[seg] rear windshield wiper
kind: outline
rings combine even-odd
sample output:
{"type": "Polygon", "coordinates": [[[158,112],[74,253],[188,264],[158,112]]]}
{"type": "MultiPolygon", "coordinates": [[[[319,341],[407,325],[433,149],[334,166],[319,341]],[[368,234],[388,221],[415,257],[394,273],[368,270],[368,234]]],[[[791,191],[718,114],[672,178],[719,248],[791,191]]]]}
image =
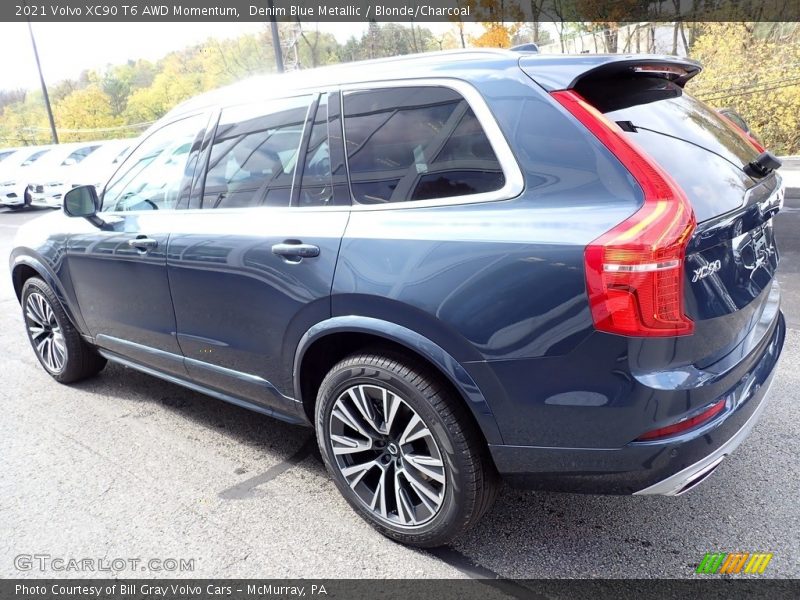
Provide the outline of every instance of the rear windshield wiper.
{"type": "Polygon", "coordinates": [[[766,176],[770,173],[782,166],[782,161],[769,151],[765,151],[759,155],[756,159],[745,165],[744,170],[749,176],[761,178],[766,176]]]}

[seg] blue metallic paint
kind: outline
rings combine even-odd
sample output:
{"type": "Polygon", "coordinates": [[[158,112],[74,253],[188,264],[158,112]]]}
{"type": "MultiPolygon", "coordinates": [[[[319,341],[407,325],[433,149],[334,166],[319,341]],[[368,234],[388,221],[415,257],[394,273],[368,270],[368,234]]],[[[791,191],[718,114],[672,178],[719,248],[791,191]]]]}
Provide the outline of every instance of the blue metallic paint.
{"type": "MultiPolygon", "coordinates": [[[[769,221],[778,202],[774,176],[750,189],[743,210],[702,223],[686,261],[692,265],[720,259],[723,268],[696,287],[687,279],[687,300],[699,334],[685,338],[651,339],[624,338],[594,331],[585,290],[583,252],[587,244],[635,212],[643,202],[640,187],[607,149],[550,99],[545,90],[564,87],[589,68],[616,60],[606,57],[524,59],[527,75],[512,54],[486,51],[479,60],[412,59],[403,77],[451,77],[470,82],[485,98],[525,177],[521,195],[503,201],[393,210],[329,209],[182,210],[106,215],[108,230],[100,231],[85,221],[52,214],[23,229],[11,257],[12,268],[29,264],[53,286],[80,332],[96,341],[108,358],[219,398],[293,422],[305,422],[299,377],[303,357],[314,343],[339,333],[367,333],[407,347],[432,362],[460,392],[485,436],[500,472],[528,485],[559,489],[632,493],[680,469],[728,440],[760,403],[778,360],[785,332],[774,274],[778,256],[747,269],[747,252],[757,243],[749,232],[763,218],[767,250],[775,249],[769,221]],[[721,398],[729,400],[727,410],[710,424],[667,442],[636,443],[637,437],[721,398]],[[321,247],[320,256],[291,265],[270,251],[272,244],[298,239],[321,247]],[[144,255],[126,244],[139,234],[158,239],[159,248],[144,255]]],[[[340,81],[358,82],[385,78],[379,66],[372,69],[331,68],[313,82],[289,76],[295,89],[335,89],[340,81]]],[[[172,116],[206,106],[210,115],[229,98],[215,92],[173,111],[172,116]]],[[[191,176],[190,198],[197,198],[203,179],[200,165],[191,176]]],[[[197,165],[207,159],[210,135],[206,133],[197,165]]],[[[745,193],[748,181],[731,181],[735,193],[745,193]]],[[[253,93],[271,93],[260,86],[253,93]]]]}
{"type": "Polygon", "coordinates": [[[330,318],[311,327],[298,343],[293,362],[294,393],[296,398],[301,398],[300,366],[307,351],[315,343],[328,336],[340,333],[364,333],[391,341],[406,347],[428,360],[459,390],[489,443],[502,443],[502,438],[491,409],[480,389],[470,375],[456,359],[431,340],[417,332],[394,322],[376,318],[357,315],[348,315],[330,318]]]}

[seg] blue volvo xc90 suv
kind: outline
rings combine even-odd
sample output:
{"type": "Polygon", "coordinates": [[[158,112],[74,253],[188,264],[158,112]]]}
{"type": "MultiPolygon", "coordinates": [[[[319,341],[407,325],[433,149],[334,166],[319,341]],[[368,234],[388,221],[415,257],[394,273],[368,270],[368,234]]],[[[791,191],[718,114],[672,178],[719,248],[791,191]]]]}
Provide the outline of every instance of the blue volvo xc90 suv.
{"type": "Polygon", "coordinates": [[[531,488],[598,493],[679,495],[707,476],[744,438],[762,411],[784,340],[772,219],[783,203],[783,187],[772,156],[761,152],[734,126],[682,89],[701,67],[690,60],[659,56],[544,56],[505,50],[426,54],[255,79],[194,98],[173,110],[145,133],[98,198],[93,187],[77,187],[66,195],[64,211],[38,219],[21,230],[9,260],[28,335],[41,364],[58,381],[67,383],[96,374],[110,360],[292,423],[314,425],[328,472],[354,509],[382,533],[407,544],[440,546],[468,528],[491,506],[500,478],[531,488]]]}

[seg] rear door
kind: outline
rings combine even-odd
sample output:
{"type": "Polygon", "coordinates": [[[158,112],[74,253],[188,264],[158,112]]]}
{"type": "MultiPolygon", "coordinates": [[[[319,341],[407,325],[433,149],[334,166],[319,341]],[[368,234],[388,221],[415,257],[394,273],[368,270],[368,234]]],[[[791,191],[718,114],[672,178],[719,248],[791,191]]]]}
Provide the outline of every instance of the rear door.
{"type": "Polygon", "coordinates": [[[209,153],[207,171],[193,207],[182,216],[181,229],[170,237],[167,263],[177,326],[177,337],[185,357],[186,368],[192,378],[218,390],[284,411],[291,402],[284,395],[291,394],[291,367],[297,342],[310,326],[330,316],[330,293],[340,242],[348,217],[348,206],[336,207],[331,182],[327,105],[313,94],[223,108],[209,153]]]}

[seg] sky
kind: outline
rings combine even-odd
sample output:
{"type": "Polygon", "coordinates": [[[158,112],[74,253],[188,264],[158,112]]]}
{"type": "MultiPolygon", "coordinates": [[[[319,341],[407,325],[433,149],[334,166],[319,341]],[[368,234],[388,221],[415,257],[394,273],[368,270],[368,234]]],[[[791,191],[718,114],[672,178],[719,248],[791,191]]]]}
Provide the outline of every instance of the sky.
{"type": "MultiPolygon", "coordinates": [[[[46,82],[50,85],[64,79],[77,77],[83,69],[95,69],[106,65],[123,63],[130,59],[157,59],[172,51],[203,41],[210,37],[231,38],[247,33],[259,32],[268,27],[267,23],[80,23],[40,23],[33,23],[33,29],[46,82]]],[[[0,89],[39,88],[39,83],[27,23],[0,23],[0,89]]],[[[346,23],[319,23],[320,30],[332,33],[340,42],[344,42],[352,35],[358,36],[368,27],[365,22],[346,23]]],[[[451,28],[451,23],[425,23],[424,26],[436,31],[451,28]]]]}

